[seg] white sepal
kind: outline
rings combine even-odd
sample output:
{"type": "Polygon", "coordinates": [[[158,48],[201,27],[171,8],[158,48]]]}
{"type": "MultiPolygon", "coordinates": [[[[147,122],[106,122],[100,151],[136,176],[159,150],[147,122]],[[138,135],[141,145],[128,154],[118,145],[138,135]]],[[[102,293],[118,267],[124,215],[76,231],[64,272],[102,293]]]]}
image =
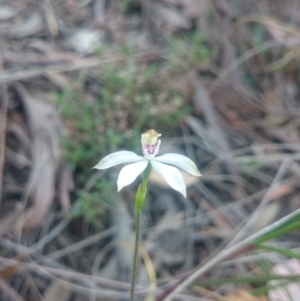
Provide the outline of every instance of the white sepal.
{"type": "Polygon", "coordinates": [[[124,187],[132,183],[146,168],[149,162],[149,161],[144,158],[143,157],[143,161],[141,161],[131,164],[124,166],[121,170],[117,181],[118,191],[119,191],[124,187]]]}
{"type": "Polygon", "coordinates": [[[197,167],[194,162],[187,157],[179,154],[169,153],[155,158],[155,161],[168,164],[173,165],[184,170],[185,171],[195,176],[201,176],[201,174],[197,168],[197,167]]]}
{"type": "Polygon", "coordinates": [[[105,169],[124,163],[130,163],[137,162],[145,160],[143,156],[139,156],[133,152],[129,151],[119,151],[117,152],[111,153],[111,154],[105,157],[95,166],[92,168],[101,169],[105,169]]]}
{"type": "Polygon", "coordinates": [[[162,163],[156,161],[156,158],[150,161],[152,166],[165,180],[173,189],[179,192],[185,197],[186,197],[186,186],[182,176],[178,169],[172,166],[169,166],[162,163]]]}

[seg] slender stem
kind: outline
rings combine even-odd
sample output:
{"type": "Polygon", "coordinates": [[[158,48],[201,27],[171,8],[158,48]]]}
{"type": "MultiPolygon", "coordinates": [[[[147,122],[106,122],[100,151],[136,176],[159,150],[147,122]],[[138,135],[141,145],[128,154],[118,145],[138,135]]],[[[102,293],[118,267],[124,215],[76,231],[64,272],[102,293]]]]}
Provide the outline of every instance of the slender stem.
{"type": "Polygon", "coordinates": [[[134,296],[136,279],[137,269],[138,257],[138,253],[140,237],[140,223],[141,211],[140,211],[136,209],[135,229],[135,244],[134,251],[133,266],[131,284],[131,296],[130,301],[134,301],[134,296]]]}
{"type": "Polygon", "coordinates": [[[149,163],[145,170],[143,174],[143,180],[139,187],[138,188],[135,199],[135,227],[136,231],[135,236],[135,244],[134,249],[133,266],[132,273],[131,286],[130,301],[134,301],[135,286],[136,278],[138,263],[138,253],[140,237],[140,223],[141,215],[145,200],[147,192],[147,185],[151,170],[151,164],[149,163]]]}

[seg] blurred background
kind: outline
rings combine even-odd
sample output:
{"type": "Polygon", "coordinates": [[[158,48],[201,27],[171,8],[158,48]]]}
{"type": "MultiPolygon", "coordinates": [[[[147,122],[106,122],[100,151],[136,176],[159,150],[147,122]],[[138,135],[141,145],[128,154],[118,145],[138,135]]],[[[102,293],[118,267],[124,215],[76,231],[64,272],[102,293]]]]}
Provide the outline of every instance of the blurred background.
{"type": "MultiPolygon", "coordinates": [[[[128,300],[134,235],[133,201],[139,180],[117,194],[116,181],[120,167],[104,171],[91,170],[103,157],[113,151],[130,150],[141,155],[140,134],[151,128],[163,134],[161,153],[174,152],[186,155],[195,162],[204,177],[200,178],[184,175],[188,189],[187,199],[170,189],[157,174],[152,173],[142,221],[141,261],[138,280],[139,289],[144,289],[140,300],[155,300],[154,296],[147,296],[146,289],[162,290],[216,253],[235,237],[239,240],[261,229],[299,208],[300,112],[299,70],[300,48],[300,2],[296,0],[62,0],[1,0],[0,6],[0,300],[15,300],[75,301],[84,300],[128,300]]],[[[273,275],[300,274],[300,262],[277,253],[256,251],[231,258],[201,277],[201,282],[178,294],[175,300],[298,301],[300,294],[297,282],[281,291],[266,289],[258,296],[253,296],[250,291],[268,286],[273,275]],[[260,283],[251,280],[264,276],[260,283]]],[[[272,242],[274,246],[294,251],[300,247],[299,232],[293,232],[272,242]]]]}

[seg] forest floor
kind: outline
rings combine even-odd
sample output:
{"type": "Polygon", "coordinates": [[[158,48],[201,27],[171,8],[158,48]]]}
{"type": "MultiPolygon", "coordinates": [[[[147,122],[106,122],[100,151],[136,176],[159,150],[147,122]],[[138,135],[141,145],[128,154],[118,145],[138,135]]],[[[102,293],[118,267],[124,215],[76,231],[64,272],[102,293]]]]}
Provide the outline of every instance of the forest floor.
{"type": "Polygon", "coordinates": [[[92,169],[103,157],[114,151],[125,149],[141,154],[140,135],[151,127],[162,134],[161,153],[172,152],[184,154],[194,161],[204,177],[198,178],[183,174],[187,187],[187,199],[170,189],[158,174],[151,174],[146,203],[142,218],[142,237],[137,287],[137,300],[147,300],[274,301],[299,300],[300,256],[299,219],[291,226],[280,226],[285,216],[292,216],[300,207],[300,71],[300,2],[293,0],[282,1],[228,0],[68,0],[16,1],[1,0],[0,8],[0,300],[42,300],[46,301],[129,300],[130,279],[134,238],[134,215],[133,202],[138,180],[118,194],[116,184],[119,167],[104,172],[92,169]],[[269,234],[271,227],[276,233],[264,238],[265,245],[246,239],[269,234]]]}

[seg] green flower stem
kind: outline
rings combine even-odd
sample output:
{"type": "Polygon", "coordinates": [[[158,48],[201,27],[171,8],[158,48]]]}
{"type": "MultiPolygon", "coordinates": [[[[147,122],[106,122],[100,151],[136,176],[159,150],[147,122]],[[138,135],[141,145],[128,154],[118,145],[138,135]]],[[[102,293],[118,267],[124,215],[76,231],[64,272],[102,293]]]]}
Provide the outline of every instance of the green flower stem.
{"type": "Polygon", "coordinates": [[[134,301],[135,287],[137,270],[138,262],[138,253],[140,237],[140,223],[141,215],[145,200],[147,192],[147,185],[149,178],[151,170],[151,166],[149,163],[143,174],[143,180],[142,182],[138,188],[135,199],[135,232],[135,240],[134,251],[133,264],[132,273],[131,286],[130,301],[134,301]]]}
{"type": "Polygon", "coordinates": [[[135,287],[136,278],[137,270],[138,256],[138,252],[140,236],[140,223],[141,211],[140,213],[137,209],[136,211],[136,220],[135,218],[136,226],[135,241],[134,252],[133,265],[132,270],[131,287],[130,300],[133,301],[134,301],[135,287]]]}

